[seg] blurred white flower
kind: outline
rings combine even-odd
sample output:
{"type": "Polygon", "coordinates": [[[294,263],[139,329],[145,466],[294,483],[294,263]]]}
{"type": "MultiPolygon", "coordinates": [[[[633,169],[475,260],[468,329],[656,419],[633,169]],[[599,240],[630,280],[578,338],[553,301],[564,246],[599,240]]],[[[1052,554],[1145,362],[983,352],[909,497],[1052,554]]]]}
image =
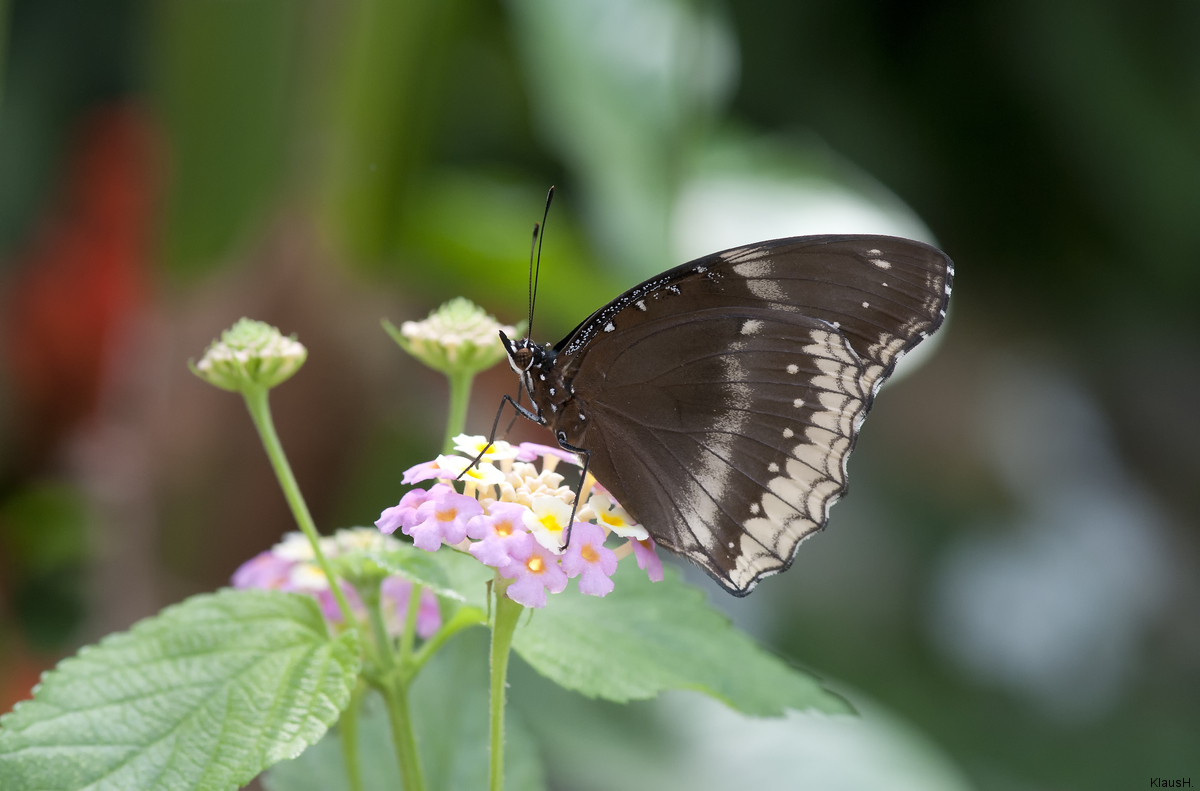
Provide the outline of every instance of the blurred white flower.
{"type": "Polygon", "coordinates": [[[517,327],[501,324],[483,310],[465,298],[457,297],[432,312],[425,320],[404,322],[398,330],[386,321],[383,326],[403,349],[431,368],[447,374],[473,374],[491,367],[505,358],[505,351],[499,337],[499,331],[513,337],[520,335],[517,327]]]}
{"type": "Polygon", "coordinates": [[[189,364],[193,373],[212,384],[226,390],[238,392],[251,388],[271,388],[291,377],[305,362],[307,351],[294,337],[283,336],[277,328],[263,322],[242,318],[209,346],[201,360],[194,365],[189,364]]]}

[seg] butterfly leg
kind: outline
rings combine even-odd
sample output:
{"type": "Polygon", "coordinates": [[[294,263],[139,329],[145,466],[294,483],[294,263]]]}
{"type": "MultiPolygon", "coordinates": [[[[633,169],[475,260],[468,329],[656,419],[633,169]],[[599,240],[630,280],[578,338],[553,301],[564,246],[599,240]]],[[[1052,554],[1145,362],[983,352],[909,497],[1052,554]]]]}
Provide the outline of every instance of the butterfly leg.
{"type": "MultiPolygon", "coordinates": [[[[525,391],[524,384],[523,382],[519,382],[518,391],[518,395],[514,404],[519,407],[525,391]]],[[[506,428],[505,435],[506,438],[511,431],[515,422],[520,414],[519,412],[514,412],[514,415],[506,428]]]]}
{"type": "Polygon", "coordinates": [[[575,496],[564,542],[564,547],[569,545],[571,530],[579,504],[579,500],[583,483],[586,479],[590,462],[590,450],[571,445],[565,442],[565,432],[559,432],[556,440],[563,449],[583,456],[584,461],[578,485],[575,492],[575,496]]]}
{"type": "Polygon", "coordinates": [[[521,406],[507,394],[505,394],[493,423],[492,429],[487,444],[474,459],[454,480],[460,480],[465,473],[476,466],[494,443],[499,423],[506,404],[512,404],[518,414],[536,423],[543,424],[542,418],[521,406]]]}

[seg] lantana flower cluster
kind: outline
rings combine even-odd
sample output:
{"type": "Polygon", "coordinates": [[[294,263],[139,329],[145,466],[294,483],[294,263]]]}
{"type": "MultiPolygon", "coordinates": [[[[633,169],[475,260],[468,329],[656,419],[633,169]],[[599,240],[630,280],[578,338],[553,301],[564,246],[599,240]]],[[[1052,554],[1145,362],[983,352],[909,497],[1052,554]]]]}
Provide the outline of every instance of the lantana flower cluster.
{"type": "MultiPolygon", "coordinates": [[[[341,624],[343,617],[332,593],[329,581],[317,563],[311,543],[301,532],[285,534],[283,541],[242,564],[233,575],[231,583],[234,588],[257,588],[309,594],[316,598],[326,619],[335,624],[341,624]]],[[[332,563],[357,553],[383,552],[403,548],[401,542],[369,527],[343,529],[320,539],[321,551],[332,563]]],[[[413,586],[412,582],[399,575],[384,576],[380,584],[380,603],[388,633],[395,638],[403,632],[413,586]]],[[[416,634],[427,639],[440,628],[442,622],[437,596],[425,587],[421,592],[415,627],[416,634]]],[[[367,610],[356,589],[343,579],[342,588],[353,613],[361,620],[367,620],[367,610]]]]}
{"type": "Polygon", "coordinates": [[[456,455],[444,455],[406,470],[402,481],[406,484],[437,480],[429,489],[415,488],[405,493],[398,505],[384,510],[375,526],[388,536],[398,530],[411,537],[416,547],[433,552],[445,545],[472,555],[510,581],[506,595],[526,607],[544,608],[548,593],[563,592],[569,579],[578,577],[580,593],[603,597],[614,589],[612,578],[620,559],[630,554],[654,582],[663,579],[662,563],[649,536],[590,474],[581,486],[579,506],[569,532],[569,545],[565,540],[575,494],[555,468],[562,461],[578,465],[575,455],[560,449],[534,443],[493,442],[476,466],[470,463],[489,444],[483,436],[460,435],[454,438],[456,455]],[[611,535],[626,541],[612,548],[606,545],[611,535]]]}
{"type": "Polygon", "coordinates": [[[403,349],[431,368],[449,374],[465,372],[475,373],[491,367],[504,358],[505,352],[499,338],[499,331],[511,336],[519,335],[519,326],[502,325],[483,310],[465,298],[460,297],[443,304],[422,321],[405,321],[398,330],[385,322],[385,328],[403,349]]]}
{"type": "Polygon", "coordinates": [[[305,362],[308,350],[293,337],[283,336],[278,329],[264,322],[242,318],[209,346],[201,360],[194,365],[189,364],[194,373],[210,383],[228,391],[242,391],[249,387],[271,388],[291,377],[305,362]]]}

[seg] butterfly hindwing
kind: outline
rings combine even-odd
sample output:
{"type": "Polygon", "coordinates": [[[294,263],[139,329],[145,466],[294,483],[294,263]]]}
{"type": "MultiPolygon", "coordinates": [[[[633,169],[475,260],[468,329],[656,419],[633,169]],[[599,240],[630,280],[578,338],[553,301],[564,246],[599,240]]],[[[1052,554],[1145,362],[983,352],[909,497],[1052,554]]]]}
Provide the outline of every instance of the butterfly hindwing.
{"type": "Polygon", "coordinates": [[[582,375],[576,384],[588,397],[589,440],[594,474],[661,543],[700,564],[733,593],[744,594],[762,576],[787,568],[799,541],[825,524],[829,507],[845,490],[845,464],[868,399],[862,378],[864,367],[842,337],[828,324],[799,315],[747,307],[741,310],[712,309],[661,318],[630,331],[628,346],[609,360],[602,376],[582,375]]]}

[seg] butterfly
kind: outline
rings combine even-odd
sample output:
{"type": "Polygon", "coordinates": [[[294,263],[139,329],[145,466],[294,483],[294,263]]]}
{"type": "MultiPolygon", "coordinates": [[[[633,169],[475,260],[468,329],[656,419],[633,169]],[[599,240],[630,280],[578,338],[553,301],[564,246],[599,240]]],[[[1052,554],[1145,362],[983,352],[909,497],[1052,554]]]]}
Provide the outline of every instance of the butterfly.
{"type": "Polygon", "coordinates": [[[931,245],[905,239],[868,235],[828,235],[777,239],[718,252],[668,270],[632,288],[592,314],[552,348],[501,335],[510,363],[534,406],[530,411],[506,396],[522,415],[551,429],[560,447],[580,455],[584,466],[661,545],[697,564],[729,593],[744,597],[762,578],[788,569],[801,541],[825,527],[831,506],[847,491],[847,461],[878,390],[906,353],[937,330],[945,318],[954,270],[951,259],[931,245]]]}

